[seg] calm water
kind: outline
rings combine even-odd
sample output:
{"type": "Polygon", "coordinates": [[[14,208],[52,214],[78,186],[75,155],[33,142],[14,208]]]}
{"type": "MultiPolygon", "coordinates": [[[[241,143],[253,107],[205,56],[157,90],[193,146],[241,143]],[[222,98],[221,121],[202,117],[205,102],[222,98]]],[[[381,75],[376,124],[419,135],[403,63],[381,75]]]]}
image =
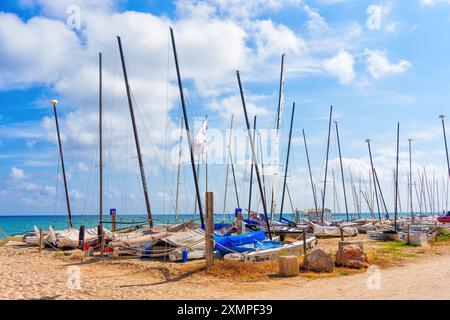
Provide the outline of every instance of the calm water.
{"type": "MultiPolygon", "coordinates": [[[[56,229],[64,229],[68,227],[67,217],[62,215],[30,216],[19,216],[0,216],[0,239],[6,235],[11,235],[22,234],[28,231],[32,231],[34,226],[41,227],[45,230],[50,226],[56,229]]],[[[76,228],[82,224],[88,227],[94,227],[98,225],[98,215],[77,215],[73,217],[73,223],[76,228]]],[[[115,218],[118,223],[123,222],[132,222],[137,223],[146,221],[146,215],[119,215],[115,218]]],[[[154,215],[155,223],[174,223],[176,220],[176,215],[154,215]]],[[[193,220],[199,222],[200,220],[199,215],[185,214],[179,215],[179,222],[193,220]]],[[[218,222],[224,220],[229,221],[234,219],[234,214],[225,215],[221,214],[216,214],[214,220],[218,222]]],[[[346,214],[333,214],[335,220],[345,220],[346,214]]],[[[111,221],[109,216],[104,216],[105,227],[110,229],[111,225],[105,222],[111,221]]],[[[294,220],[296,218],[291,214],[283,214],[284,217],[294,220]]],[[[356,219],[359,215],[350,214],[350,219],[356,219]]],[[[371,214],[362,214],[361,217],[369,218],[371,214]]],[[[399,214],[399,216],[410,215],[407,213],[403,214],[399,214]]],[[[299,217],[304,217],[301,213],[299,217]]],[[[127,226],[123,223],[122,227],[127,226]]]]}

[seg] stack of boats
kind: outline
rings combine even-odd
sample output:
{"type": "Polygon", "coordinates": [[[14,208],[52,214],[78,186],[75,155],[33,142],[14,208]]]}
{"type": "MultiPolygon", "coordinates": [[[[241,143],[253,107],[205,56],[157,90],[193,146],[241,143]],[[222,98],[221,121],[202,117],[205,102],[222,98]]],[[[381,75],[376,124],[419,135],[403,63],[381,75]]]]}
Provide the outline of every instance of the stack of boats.
{"type": "MultiPolygon", "coordinates": [[[[151,228],[147,226],[131,230],[112,232],[103,228],[106,248],[120,255],[127,255],[138,256],[142,258],[167,258],[172,262],[205,258],[205,232],[198,223],[190,222],[181,224],[165,225],[157,225],[151,228]]],[[[314,247],[317,241],[315,236],[311,234],[306,235],[306,246],[302,240],[289,238],[283,241],[279,241],[280,236],[274,236],[273,240],[268,239],[263,227],[259,226],[262,230],[255,231],[244,226],[242,234],[235,234],[238,228],[236,222],[231,224],[221,223],[215,224],[215,255],[228,259],[238,260],[246,262],[253,262],[276,259],[280,254],[301,254],[305,247],[309,249],[314,247]]],[[[57,231],[50,227],[48,231],[43,234],[43,243],[49,246],[62,249],[78,248],[80,243],[79,229],[73,228],[57,231]]],[[[83,246],[100,246],[97,228],[85,229],[83,246]]],[[[22,240],[29,244],[36,245],[40,244],[40,234],[38,229],[35,225],[34,231],[25,235],[22,240]]],[[[300,234],[304,228],[297,229],[291,225],[277,224],[279,233],[286,231],[291,236],[300,234]]]]}
{"type": "Polygon", "coordinates": [[[358,235],[358,224],[349,222],[340,223],[323,221],[325,222],[317,222],[309,221],[309,225],[310,229],[315,236],[324,238],[327,237],[339,237],[342,235],[345,237],[350,237],[358,235]]]}
{"type": "MultiPolygon", "coordinates": [[[[42,233],[43,238],[42,243],[49,246],[62,249],[67,248],[75,248],[79,247],[80,239],[80,230],[76,228],[70,228],[56,231],[50,226],[47,231],[42,233]]],[[[88,228],[84,230],[84,236],[83,243],[86,245],[91,245],[97,242],[99,238],[98,232],[98,228],[88,228]]],[[[40,232],[36,226],[34,226],[33,232],[26,233],[23,237],[23,241],[28,244],[37,245],[40,243],[40,232]]],[[[106,229],[102,229],[106,238],[111,236],[111,232],[106,229]]]]}

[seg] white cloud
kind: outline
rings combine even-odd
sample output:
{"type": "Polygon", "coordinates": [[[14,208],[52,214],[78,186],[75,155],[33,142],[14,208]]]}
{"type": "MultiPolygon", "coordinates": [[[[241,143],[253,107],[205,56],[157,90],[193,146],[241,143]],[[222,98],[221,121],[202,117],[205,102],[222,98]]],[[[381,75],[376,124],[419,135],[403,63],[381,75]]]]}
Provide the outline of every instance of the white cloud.
{"type": "Polygon", "coordinates": [[[401,73],[405,72],[411,68],[411,63],[405,60],[401,60],[397,63],[393,63],[389,62],[387,55],[385,52],[378,50],[373,50],[366,49],[365,51],[367,67],[368,71],[374,79],[378,79],[386,75],[401,73]]]}
{"type": "Polygon", "coordinates": [[[328,25],[325,20],[320,14],[318,11],[312,9],[306,5],[305,4],[304,9],[307,13],[309,17],[309,21],[308,19],[307,25],[309,32],[314,33],[319,33],[327,30],[328,29],[328,25]]]}
{"type": "Polygon", "coordinates": [[[275,24],[270,20],[262,20],[254,22],[254,28],[255,34],[254,34],[257,50],[257,54],[261,62],[269,58],[274,56],[278,58],[281,56],[281,53],[285,53],[289,56],[297,56],[301,53],[301,49],[306,50],[306,44],[304,40],[296,35],[291,29],[281,24],[275,24]]]}
{"type": "Polygon", "coordinates": [[[78,40],[75,34],[66,28],[62,22],[39,17],[33,18],[26,22],[21,21],[16,15],[4,13],[0,13],[0,39],[2,46],[0,49],[2,72],[2,76],[0,80],[0,89],[38,84],[50,85],[59,79],[61,75],[73,69],[71,62],[66,58],[76,56],[79,51],[79,45],[78,40]],[[16,36],[20,33],[20,37],[16,36]]]}
{"type": "Polygon", "coordinates": [[[19,0],[19,5],[26,9],[40,9],[44,15],[53,17],[64,18],[69,16],[68,9],[71,6],[77,6],[80,8],[81,18],[84,12],[108,12],[112,10],[115,6],[116,1],[112,0],[103,0],[99,1],[85,0],[60,0],[56,1],[40,0],[19,0]]]}
{"type": "MultiPolygon", "coordinates": [[[[122,185],[120,169],[126,169],[138,175],[128,109],[115,36],[121,34],[134,99],[147,176],[163,175],[166,122],[169,135],[178,125],[171,116],[178,114],[179,98],[168,28],[173,25],[175,34],[190,115],[201,118],[204,112],[212,110],[211,123],[218,118],[219,126],[228,127],[230,114],[242,115],[242,105],[237,90],[235,69],[242,71],[249,115],[259,114],[258,126],[267,124],[274,106],[281,53],[286,52],[286,71],[288,77],[309,74],[323,74],[324,69],[344,84],[350,84],[356,77],[354,57],[364,49],[360,41],[364,36],[362,27],[355,21],[330,27],[317,10],[308,9],[307,31],[298,30],[259,15],[289,8],[303,10],[298,0],[274,1],[213,0],[205,1],[177,1],[178,15],[176,19],[139,12],[113,12],[114,6],[111,1],[97,2],[78,0],[62,1],[22,0],[22,5],[39,6],[44,17],[37,17],[24,21],[12,14],[0,14],[0,67],[2,71],[0,90],[32,87],[43,84],[47,90],[42,100],[49,115],[31,122],[0,125],[2,139],[23,139],[39,143],[39,148],[34,155],[35,165],[45,163],[53,169],[59,164],[53,115],[47,100],[54,96],[60,100],[58,108],[63,145],[71,188],[86,190],[79,182],[85,167],[77,167],[80,162],[90,164],[98,141],[97,78],[97,53],[103,51],[104,109],[104,148],[111,150],[113,171],[118,174],[110,184],[122,185]],[[65,24],[66,8],[70,2],[81,6],[82,31],[72,32],[65,24]],[[252,84],[260,81],[275,83],[273,92],[267,92],[267,96],[257,95],[251,91],[252,84]],[[41,142],[50,142],[50,147],[41,142]]],[[[127,190],[130,197],[134,193],[141,195],[140,182],[129,182],[136,190],[127,190]]],[[[150,192],[154,193],[161,188],[151,178],[150,192]]],[[[49,184],[40,182],[39,187],[28,185],[40,193],[49,184]]],[[[75,202],[82,199],[82,192],[72,191],[75,202]]],[[[117,199],[125,193],[119,191],[113,198],[117,199]]],[[[173,140],[178,139],[178,128],[173,140]]],[[[33,170],[33,181],[38,173],[33,170]]]]}
{"type": "Polygon", "coordinates": [[[27,178],[27,176],[24,171],[25,170],[16,167],[12,167],[11,170],[10,176],[15,180],[22,180],[27,178]]]}
{"type": "Polygon", "coordinates": [[[353,56],[347,52],[344,51],[339,53],[333,57],[324,61],[323,64],[324,69],[329,73],[338,77],[340,83],[345,85],[349,84],[353,81],[355,77],[354,60],[353,56]]]}
{"type": "Polygon", "coordinates": [[[421,5],[425,6],[429,6],[439,4],[446,4],[444,3],[450,4],[450,0],[421,0],[420,3],[421,5]]]}
{"type": "Polygon", "coordinates": [[[301,2],[301,0],[212,0],[202,1],[195,0],[191,1],[177,1],[177,7],[180,12],[186,14],[186,13],[191,14],[196,11],[212,13],[211,12],[215,11],[222,16],[237,19],[248,19],[259,15],[265,12],[272,12],[272,13],[288,6],[298,6],[301,2]],[[207,10],[206,5],[211,8],[207,10]]]}
{"type": "MultiPolygon", "coordinates": [[[[242,114],[242,104],[240,96],[231,96],[215,101],[211,104],[211,109],[217,112],[225,119],[230,119],[232,115],[237,115],[242,114]]],[[[254,116],[263,116],[269,114],[268,110],[262,107],[259,107],[255,104],[260,101],[259,97],[250,95],[245,96],[246,101],[246,105],[249,115],[254,116]]]]}
{"type": "Polygon", "coordinates": [[[81,172],[88,172],[89,170],[88,166],[83,162],[79,162],[78,165],[78,170],[81,172]]]}

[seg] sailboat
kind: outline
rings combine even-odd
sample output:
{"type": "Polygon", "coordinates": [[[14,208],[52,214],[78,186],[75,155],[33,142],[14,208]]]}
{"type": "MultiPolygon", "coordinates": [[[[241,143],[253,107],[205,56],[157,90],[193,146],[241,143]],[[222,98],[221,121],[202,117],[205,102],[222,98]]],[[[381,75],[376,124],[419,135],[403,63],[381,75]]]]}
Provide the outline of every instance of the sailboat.
{"type": "MultiPolygon", "coordinates": [[[[112,234],[109,230],[101,228],[84,228],[84,225],[79,229],[73,227],[72,216],[64,160],[62,144],[60,135],[60,131],[56,107],[58,102],[57,100],[51,100],[50,102],[53,107],[56,127],[63,178],[65,190],[65,194],[69,228],[64,230],[54,230],[51,226],[48,228],[48,232],[44,233],[44,243],[59,248],[72,248],[96,245],[98,244],[99,236],[102,232],[105,236],[109,236],[112,234]]],[[[100,144],[100,220],[100,225],[102,225],[102,150],[101,141],[102,137],[102,53],[99,53],[99,122],[100,144]]],[[[23,237],[24,242],[32,244],[39,244],[40,240],[40,233],[36,226],[34,228],[34,235],[30,234],[23,237]]]]}

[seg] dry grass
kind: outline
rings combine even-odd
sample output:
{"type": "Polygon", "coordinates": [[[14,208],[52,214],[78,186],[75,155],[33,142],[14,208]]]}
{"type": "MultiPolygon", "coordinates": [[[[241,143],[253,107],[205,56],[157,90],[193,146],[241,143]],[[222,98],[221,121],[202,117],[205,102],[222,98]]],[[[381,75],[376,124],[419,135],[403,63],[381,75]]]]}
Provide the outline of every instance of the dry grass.
{"type": "Polygon", "coordinates": [[[7,237],[6,239],[0,240],[0,247],[4,246],[4,245],[10,241],[22,241],[22,237],[7,237]]]}
{"type": "Polygon", "coordinates": [[[269,261],[252,264],[250,263],[244,263],[239,261],[225,260],[218,260],[220,261],[215,261],[213,267],[207,270],[205,270],[205,274],[210,275],[215,277],[226,278],[238,279],[242,281],[253,281],[267,279],[270,275],[277,274],[279,270],[279,266],[277,261],[269,261]]]}
{"type": "Polygon", "coordinates": [[[450,246],[450,235],[441,235],[437,236],[436,240],[433,240],[429,241],[429,243],[432,247],[437,246],[450,246]]]}

